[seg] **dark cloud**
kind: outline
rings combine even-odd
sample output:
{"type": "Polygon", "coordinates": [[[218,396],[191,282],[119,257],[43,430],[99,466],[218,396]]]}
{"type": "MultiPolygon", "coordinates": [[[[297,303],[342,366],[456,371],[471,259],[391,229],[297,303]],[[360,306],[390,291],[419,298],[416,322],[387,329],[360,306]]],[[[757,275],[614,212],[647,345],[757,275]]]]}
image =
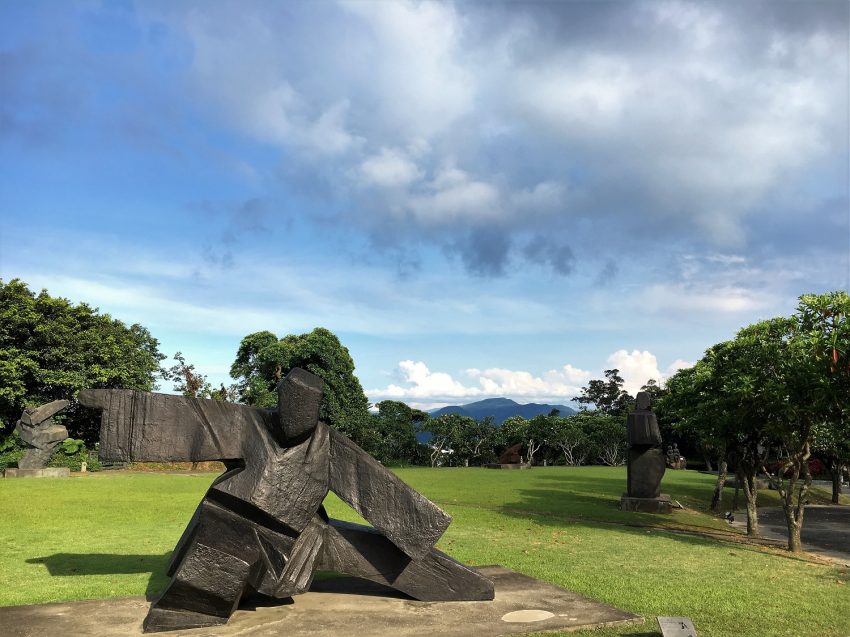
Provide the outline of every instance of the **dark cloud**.
{"type": "Polygon", "coordinates": [[[537,234],[523,249],[523,254],[529,262],[549,267],[554,273],[565,276],[570,274],[574,271],[576,259],[571,247],[565,243],[537,234]]]}
{"type": "Polygon", "coordinates": [[[463,237],[449,241],[445,248],[448,253],[459,258],[469,273],[479,277],[497,277],[505,275],[509,263],[512,243],[510,236],[501,229],[489,227],[481,227],[470,231],[463,237]]]}
{"type": "Polygon", "coordinates": [[[215,232],[211,237],[209,231],[201,251],[202,258],[208,265],[224,269],[232,269],[237,261],[233,254],[245,249],[246,238],[270,237],[280,230],[287,232],[292,226],[292,220],[288,213],[275,204],[272,200],[264,198],[251,198],[238,202],[216,202],[205,200],[190,202],[184,207],[197,218],[200,225],[215,232]]]}

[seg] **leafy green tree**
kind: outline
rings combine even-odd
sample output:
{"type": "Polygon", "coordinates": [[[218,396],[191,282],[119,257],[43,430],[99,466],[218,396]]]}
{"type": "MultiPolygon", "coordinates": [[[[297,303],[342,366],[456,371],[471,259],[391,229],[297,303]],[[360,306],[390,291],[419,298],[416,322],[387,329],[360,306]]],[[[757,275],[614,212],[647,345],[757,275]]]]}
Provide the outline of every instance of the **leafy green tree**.
{"type": "Polygon", "coordinates": [[[650,395],[651,404],[655,404],[668,393],[665,386],[661,384],[655,379],[649,379],[639,390],[645,392],[650,395]]]}
{"type": "Polygon", "coordinates": [[[565,418],[559,418],[555,421],[550,435],[549,444],[563,454],[566,466],[580,466],[587,461],[590,450],[590,442],[588,434],[588,428],[583,425],[588,420],[593,418],[592,412],[584,411],[565,418]]]}
{"type": "Polygon", "coordinates": [[[604,372],[605,380],[598,379],[589,381],[587,386],[582,388],[582,392],[576,400],[583,405],[582,409],[587,409],[586,405],[593,405],[598,410],[606,414],[625,417],[632,407],[634,400],[623,388],[624,380],[619,374],[619,369],[609,369],[604,372]]]}
{"type": "Polygon", "coordinates": [[[453,437],[450,444],[453,451],[453,459],[455,463],[469,466],[471,462],[479,465],[493,457],[493,449],[497,437],[498,429],[493,420],[493,416],[488,416],[481,420],[477,420],[467,417],[457,421],[458,426],[453,430],[453,437]]]}
{"type": "Polygon", "coordinates": [[[506,449],[520,443],[525,443],[525,434],[528,422],[524,417],[517,415],[507,417],[498,428],[495,440],[496,456],[500,455],[506,449]]]}
{"type": "Polygon", "coordinates": [[[178,351],[173,358],[176,362],[173,366],[162,371],[163,380],[170,380],[174,382],[173,390],[187,397],[210,398],[214,397],[226,398],[226,391],[223,397],[217,390],[213,390],[205,375],[196,371],[194,365],[187,363],[182,353],[178,351]]]}
{"type": "Polygon", "coordinates": [[[372,455],[385,464],[392,463],[412,463],[417,459],[418,444],[416,438],[416,431],[423,427],[429,417],[427,413],[410,407],[401,401],[384,400],[376,404],[378,410],[376,414],[371,415],[373,423],[371,429],[374,433],[374,451],[372,455]]]}
{"type": "Polygon", "coordinates": [[[816,421],[814,439],[815,448],[825,457],[832,476],[833,491],[832,502],[838,504],[841,490],[840,479],[841,472],[850,462],[850,360],[850,294],[843,291],[835,291],[826,294],[818,295],[809,294],[801,296],[797,311],[800,338],[813,361],[818,400],[816,404],[819,412],[816,421]]]}
{"type": "Polygon", "coordinates": [[[586,433],[588,439],[591,457],[608,466],[618,466],[625,463],[627,446],[625,424],[621,417],[605,413],[600,410],[590,410],[583,413],[578,421],[586,433]]]}
{"type": "Polygon", "coordinates": [[[548,414],[550,415],[539,415],[532,418],[527,422],[524,432],[523,442],[527,450],[527,462],[533,466],[535,457],[541,450],[555,438],[560,419],[556,414],[548,414]]]}
{"type": "Polygon", "coordinates": [[[718,475],[710,508],[716,512],[721,510],[723,491],[728,473],[729,431],[732,423],[728,422],[728,415],[720,403],[722,396],[717,386],[717,379],[709,354],[692,367],[679,370],[667,380],[665,393],[654,406],[659,419],[674,423],[674,429],[679,435],[692,436],[698,440],[698,444],[706,458],[715,457],[718,465],[718,475]]]}
{"type": "Polygon", "coordinates": [[[251,334],[242,339],[229,374],[238,381],[236,387],[240,399],[247,404],[271,408],[277,404],[276,384],[293,368],[300,367],[322,378],[325,382],[320,414],[322,420],[369,450],[373,433],[370,429],[372,423],[368,411],[368,400],[354,371],[355,367],[349,352],[332,332],[324,328],[316,328],[310,332],[298,335],[291,334],[279,339],[273,333],[266,331],[251,334]]]}
{"type": "Polygon", "coordinates": [[[430,461],[432,467],[445,464],[458,464],[455,457],[456,449],[461,449],[459,455],[463,454],[462,448],[466,444],[465,433],[475,428],[475,422],[473,418],[455,413],[447,413],[428,420],[424,430],[431,433],[431,439],[429,445],[431,449],[430,461]]]}
{"type": "Polygon", "coordinates": [[[91,443],[97,441],[100,420],[88,410],[80,409],[74,399],[81,388],[126,388],[147,391],[154,389],[160,361],[165,358],[158,350],[158,342],[143,326],[136,324],[129,326],[83,303],[75,305],[65,298],[51,297],[45,289],[35,295],[22,280],[14,279],[7,282],[0,281],[0,418],[7,427],[18,419],[23,409],[59,399],[73,401],[66,413],[64,423],[72,437],[91,443]]]}

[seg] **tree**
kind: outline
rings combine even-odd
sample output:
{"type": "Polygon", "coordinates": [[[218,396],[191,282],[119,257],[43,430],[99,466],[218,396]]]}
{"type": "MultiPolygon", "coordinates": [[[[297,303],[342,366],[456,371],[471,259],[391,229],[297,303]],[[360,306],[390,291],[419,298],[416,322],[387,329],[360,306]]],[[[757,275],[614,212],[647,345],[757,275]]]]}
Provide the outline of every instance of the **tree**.
{"type": "Polygon", "coordinates": [[[45,289],[36,295],[21,280],[13,279],[6,283],[0,280],[0,417],[6,426],[16,421],[23,409],[59,399],[72,400],[64,422],[71,436],[92,443],[98,439],[100,420],[87,410],[79,408],[74,399],[81,388],[124,388],[148,391],[154,389],[160,362],[165,358],[158,350],[158,342],[147,329],[137,324],[129,326],[83,303],[75,305],[65,298],[51,297],[45,289]]]}
{"type": "Polygon", "coordinates": [[[814,360],[815,386],[819,387],[817,404],[819,412],[816,421],[814,439],[815,448],[825,457],[831,474],[833,487],[832,502],[838,504],[841,489],[840,480],[841,472],[850,462],[850,374],[850,295],[842,290],[820,295],[807,294],[800,297],[797,312],[800,337],[808,353],[814,360]]]}
{"type": "Polygon", "coordinates": [[[182,353],[178,351],[173,358],[176,362],[172,367],[162,371],[162,376],[164,380],[170,380],[175,382],[173,389],[187,397],[212,398],[214,394],[219,396],[219,392],[212,390],[211,384],[207,380],[206,376],[197,372],[193,364],[187,364],[182,353]]]}
{"type": "Polygon", "coordinates": [[[584,424],[588,419],[592,419],[592,412],[583,411],[578,414],[564,418],[559,418],[554,424],[549,443],[561,451],[567,466],[580,466],[586,461],[590,450],[589,440],[587,429],[584,424]]]}
{"type": "Polygon", "coordinates": [[[728,473],[729,430],[731,425],[727,420],[727,414],[719,402],[722,396],[717,386],[717,379],[711,361],[711,356],[707,355],[692,367],[679,370],[667,380],[665,393],[654,407],[659,419],[673,422],[675,431],[682,435],[691,435],[697,437],[700,446],[707,458],[713,455],[717,458],[718,474],[710,508],[714,512],[720,511],[723,491],[728,473]]]}
{"type": "Polygon", "coordinates": [[[230,371],[231,376],[237,380],[236,388],[242,402],[262,407],[277,406],[276,384],[293,368],[300,367],[324,379],[324,394],[320,410],[320,418],[329,425],[348,436],[368,451],[370,446],[370,419],[368,411],[368,400],[354,372],[354,363],[348,351],[334,334],[327,329],[319,327],[308,333],[297,335],[291,334],[279,339],[273,333],[266,331],[256,332],[243,338],[230,371]]]}
{"type": "Polygon", "coordinates": [[[372,415],[373,425],[371,429],[374,434],[374,451],[372,455],[385,464],[395,462],[412,462],[416,457],[418,444],[416,438],[416,432],[429,418],[428,414],[420,410],[411,408],[403,402],[386,400],[376,404],[378,412],[372,415]]]}
{"type": "Polygon", "coordinates": [[[666,387],[658,383],[657,379],[649,379],[640,389],[640,391],[648,393],[650,396],[651,404],[655,404],[668,393],[666,387]]]}
{"type": "Polygon", "coordinates": [[[425,426],[425,431],[431,432],[431,439],[429,445],[431,449],[431,455],[430,459],[432,468],[443,463],[446,455],[454,455],[456,446],[462,444],[464,431],[471,429],[474,425],[474,419],[455,413],[446,413],[428,420],[425,426]]]}
{"type": "Polygon", "coordinates": [[[560,418],[550,413],[550,415],[539,415],[534,417],[527,422],[524,433],[524,442],[528,452],[528,464],[534,465],[534,458],[538,451],[551,440],[555,438],[560,418]]]}
{"type": "Polygon", "coordinates": [[[586,387],[582,387],[582,393],[576,400],[583,405],[593,404],[597,410],[609,415],[626,416],[630,409],[634,400],[623,388],[624,380],[619,374],[619,369],[609,369],[604,372],[605,380],[591,380],[586,387]]]}
{"type": "Polygon", "coordinates": [[[591,457],[599,460],[602,464],[610,466],[618,466],[625,463],[627,446],[625,425],[619,417],[595,410],[585,412],[580,422],[585,430],[588,437],[591,457]]]}

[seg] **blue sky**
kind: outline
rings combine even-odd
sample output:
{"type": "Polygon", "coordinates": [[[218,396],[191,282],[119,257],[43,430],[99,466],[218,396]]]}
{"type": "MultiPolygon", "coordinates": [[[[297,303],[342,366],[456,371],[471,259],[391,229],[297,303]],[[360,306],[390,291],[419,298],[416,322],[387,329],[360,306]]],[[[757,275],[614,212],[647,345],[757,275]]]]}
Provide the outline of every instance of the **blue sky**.
{"type": "Polygon", "coordinates": [[[327,326],[348,346],[370,400],[395,398],[426,407],[496,396],[562,403],[608,367],[620,367],[630,390],[698,359],[706,348],[756,320],[792,312],[799,294],[848,288],[850,229],[848,219],[848,5],[845,1],[800,3],[572,2],[561,3],[185,2],[0,2],[0,278],[16,278],[150,328],[168,356],[179,350],[216,384],[224,381],[241,337],[263,328],[284,335],[327,326]]]}

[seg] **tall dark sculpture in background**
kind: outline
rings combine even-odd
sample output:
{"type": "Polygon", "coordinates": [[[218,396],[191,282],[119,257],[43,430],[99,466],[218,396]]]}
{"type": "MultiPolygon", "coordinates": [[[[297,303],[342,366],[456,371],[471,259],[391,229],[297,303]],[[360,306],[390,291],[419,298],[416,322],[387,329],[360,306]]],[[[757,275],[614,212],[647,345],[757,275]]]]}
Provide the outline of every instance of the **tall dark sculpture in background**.
{"type": "Polygon", "coordinates": [[[83,405],[103,409],[99,456],[108,461],[223,461],[228,470],[212,484],[175,548],[167,573],[172,577],[161,597],[153,603],[143,626],[147,632],[225,624],[244,594],[254,591],[283,599],[308,590],[315,570],[331,570],[377,581],[423,601],[493,600],[493,582],[432,547],[452,521],[447,514],[395,476],[355,444],[318,420],[323,381],[302,369],[295,369],[278,385],[278,410],[267,410],[231,403],[125,390],[83,390],[78,398],[83,405]],[[330,520],[321,504],[330,489],[372,524],[374,528],[330,520]]]}
{"type": "Polygon", "coordinates": [[[628,455],[627,478],[627,492],[621,499],[621,509],[627,510],[662,513],[669,513],[672,509],[672,502],[669,496],[659,494],[661,481],[665,472],[666,458],[661,448],[661,436],[656,417],[650,406],[650,394],[646,392],[638,392],[636,400],[636,409],[627,416],[628,455]]]}
{"type": "Polygon", "coordinates": [[[68,430],[62,425],[56,424],[51,418],[69,406],[69,400],[57,400],[33,409],[26,409],[17,423],[16,429],[22,441],[28,445],[24,455],[18,462],[18,468],[28,470],[45,468],[58,444],[68,437],[68,430]]]}

